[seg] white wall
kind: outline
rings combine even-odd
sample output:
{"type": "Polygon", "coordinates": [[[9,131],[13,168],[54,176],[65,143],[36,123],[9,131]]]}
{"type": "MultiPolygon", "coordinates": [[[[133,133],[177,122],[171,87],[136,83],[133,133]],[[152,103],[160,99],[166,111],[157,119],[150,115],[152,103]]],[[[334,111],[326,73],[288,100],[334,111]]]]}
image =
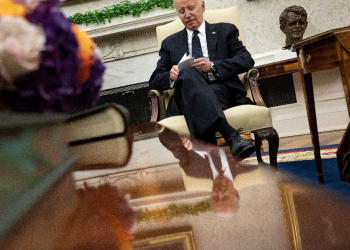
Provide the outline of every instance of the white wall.
{"type": "MultiPolygon", "coordinates": [[[[233,6],[237,6],[239,11],[244,35],[247,47],[253,56],[254,55],[279,49],[284,46],[285,35],[280,31],[279,24],[279,16],[286,7],[293,5],[298,5],[304,7],[308,14],[309,25],[304,35],[304,38],[332,29],[350,25],[348,16],[350,12],[350,1],[346,0],[273,0],[255,0],[251,1],[243,0],[205,0],[206,5],[206,9],[219,9],[228,8],[233,6]]],[[[82,13],[95,10],[121,2],[123,0],[96,0],[94,1],[78,1],[73,5],[67,5],[62,8],[67,17],[77,12],[82,13]]],[[[133,0],[130,2],[135,2],[138,0],[133,0]]]]}
{"type": "Polygon", "coordinates": [[[244,35],[248,49],[254,55],[278,49],[284,46],[285,36],[280,30],[279,25],[279,16],[286,7],[293,5],[301,6],[308,12],[308,17],[309,25],[304,35],[304,38],[332,29],[347,26],[349,25],[348,16],[350,12],[350,1],[346,0],[275,0],[271,1],[267,0],[256,0],[252,1],[240,0],[205,0],[207,9],[227,8],[233,6],[237,6],[239,10],[244,35]]]}

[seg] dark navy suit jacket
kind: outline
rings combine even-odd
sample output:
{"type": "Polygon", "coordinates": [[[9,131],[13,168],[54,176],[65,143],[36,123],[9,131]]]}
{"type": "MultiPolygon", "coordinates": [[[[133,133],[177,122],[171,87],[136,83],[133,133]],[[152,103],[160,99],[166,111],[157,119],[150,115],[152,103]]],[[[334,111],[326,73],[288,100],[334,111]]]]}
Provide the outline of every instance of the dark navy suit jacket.
{"type": "MultiPolygon", "coordinates": [[[[239,79],[237,75],[248,71],[254,67],[254,61],[250,54],[239,40],[239,31],[234,24],[223,23],[211,24],[206,22],[206,33],[208,53],[210,59],[214,64],[220,77],[220,81],[225,84],[246,93],[245,89],[242,83],[239,79]]],[[[170,78],[170,71],[173,65],[177,65],[185,53],[189,54],[188,47],[187,31],[184,29],[163,40],[159,54],[160,58],[158,61],[157,66],[150,78],[149,83],[151,89],[162,91],[170,89],[169,76],[170,78]]],[[[237,100],[238,103],[247,104],[246,98],[242,98],[242,100],[237,100]]],[[[172,105],[173,100],[171,99],[168,106],[172,105]]]]}

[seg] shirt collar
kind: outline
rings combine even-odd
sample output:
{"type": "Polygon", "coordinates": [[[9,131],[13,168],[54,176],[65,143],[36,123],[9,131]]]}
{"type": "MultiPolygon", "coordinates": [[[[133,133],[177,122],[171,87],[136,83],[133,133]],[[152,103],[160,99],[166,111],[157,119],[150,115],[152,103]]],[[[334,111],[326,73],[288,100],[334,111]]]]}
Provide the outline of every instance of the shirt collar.
{"type": "MultiPolygon", "coordinates": [[[[206,26],[204,19],[203,21],[199,28],[198,29],[199,33],[203,35],[204,36],[206,35],[205,28],[205,24],[206,26]]],[[[188,30],[186,27],[187,33],[189,38],[192,38],[193,32],[194,31],[188,30]]]]}

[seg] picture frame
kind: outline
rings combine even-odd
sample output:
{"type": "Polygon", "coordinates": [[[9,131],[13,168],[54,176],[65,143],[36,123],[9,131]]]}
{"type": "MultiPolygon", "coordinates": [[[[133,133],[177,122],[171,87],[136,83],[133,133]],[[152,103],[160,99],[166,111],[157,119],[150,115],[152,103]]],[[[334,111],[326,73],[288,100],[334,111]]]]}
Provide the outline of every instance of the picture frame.
{"type": "Polygon", "coordinates": [[[299,250],[300,249],[347,249],[349,245],[348,234],[350,230],[350,215],[349,213],[350,203],[340,198],[339,194],[331,190],[321,189],[313,185],[285,183],[281,182],[279,186],[288,234],[291,249],[299,250]]]}
{"type": "Polygon", "coordinates": [[[133,245],[133,250],[164,250],[168,249],[177,250],[196,250],[193,233],[191,228],[180,228],[182,229],[169,230],[164,233],[164,230],[156,232],[153,232],[141,235],[136,236],[133,245]]]}

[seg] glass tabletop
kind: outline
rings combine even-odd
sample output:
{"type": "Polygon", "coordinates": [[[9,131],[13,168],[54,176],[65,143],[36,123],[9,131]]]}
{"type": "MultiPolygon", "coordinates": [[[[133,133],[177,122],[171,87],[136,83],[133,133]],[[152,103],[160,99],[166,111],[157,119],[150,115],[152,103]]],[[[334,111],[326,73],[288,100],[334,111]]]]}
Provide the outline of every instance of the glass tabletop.
{"type": "Polygon", "coordinates": [[[155,124],[147,124],[148,131],[143,131],[146,135],[133,142],[132,156],[127,165],[123,168],[82,171],[76,171],[74,175],[76,187],[81,190],[88,186],[97,188],[104,185],[110,185],[117,188],[122,196],[128,197],[129,204],[135,213],[135,223],[133,227],[133,249],[267,249],[349,249],[350,218],[348,198],[349,194],[323,185],[313,183],[296,171],[280,171],[272,168],[268,165],[258,165],[252,155],[248,160],[239,161],[232,156],[227,146],[210,145],[181,135],[155,124]]]}

